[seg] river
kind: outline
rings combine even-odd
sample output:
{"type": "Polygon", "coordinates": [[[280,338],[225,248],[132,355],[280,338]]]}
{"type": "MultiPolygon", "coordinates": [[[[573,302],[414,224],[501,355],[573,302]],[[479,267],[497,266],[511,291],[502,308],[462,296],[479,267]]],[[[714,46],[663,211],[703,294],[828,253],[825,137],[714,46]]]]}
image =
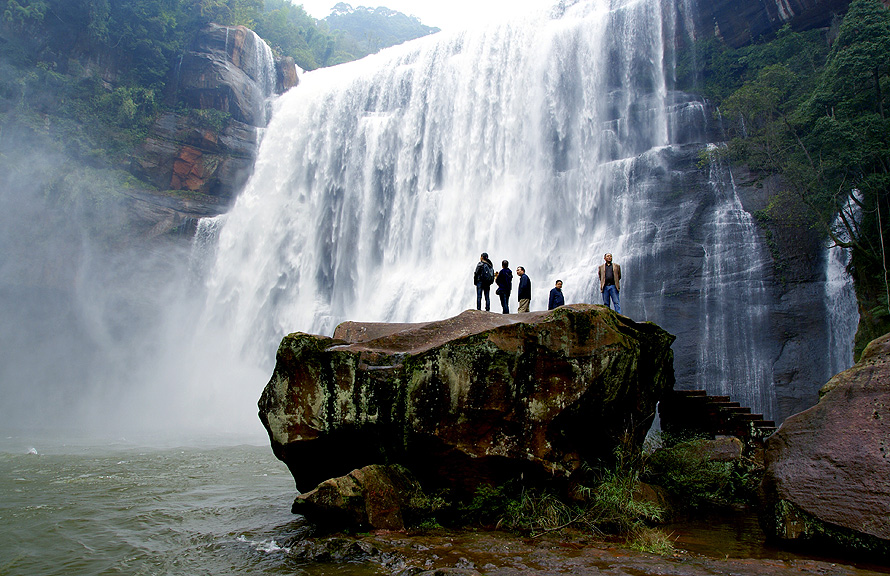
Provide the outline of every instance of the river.
{"type": "Polygon", "coordinates": [[[250,437],[245,444],[232,439],[194,439],[187,442],[161,441],[36,440],[22,436],[8,436],[0,440],[0,573],[4,576],[115,574],[154,574],[177,575],[270,574],[325,575],[418,574],[426,570],[446,574],[825,574],[865,575],[890,572],[887,568],[851,565],[826,558],[814,558],[763,546],[755,525],[748,520],[713,520],[667,527],[677,540],[677,555],[668,558],[642,554],[581,536],[535,540],[501,532],[441,531],[419,534],[388,533],[364,534],[342,540],[308,539],[309,527],[289,510],[295,491],[292,476],[266,445],[250,437]]]}

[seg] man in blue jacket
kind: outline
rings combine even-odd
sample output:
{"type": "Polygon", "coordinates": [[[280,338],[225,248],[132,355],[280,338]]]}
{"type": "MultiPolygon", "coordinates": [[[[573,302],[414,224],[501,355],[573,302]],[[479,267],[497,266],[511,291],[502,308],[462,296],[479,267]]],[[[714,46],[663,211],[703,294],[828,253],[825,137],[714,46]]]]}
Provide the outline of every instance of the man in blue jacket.
{"type": "Polygon", "coordinates": [[[495,283],[499,286],[496,292],[499,296],[504,314],[509,314],[509,297],[512,290],[512,272],[508,267],[509,264],[507,260],[502,260],[502,269],[497,273],[495,283]]]}
{"type": "Polygon", "coordinates": [[[551,289],[550,294],[548,306],[548,310],[554,309],[565,304],[564,295],[563,297],[562,288],[563,283],[561,280],[557,280],[553,289],[551,289]]]}
{"type": "Polygon", "coordinates": [[[518,313],[529,312],[531,293],[531,283],[529,278],[525,271],[524,267],[518,265],[516,273],[519,277],[519,281],[517,295],[519,304],[518,313]]]}

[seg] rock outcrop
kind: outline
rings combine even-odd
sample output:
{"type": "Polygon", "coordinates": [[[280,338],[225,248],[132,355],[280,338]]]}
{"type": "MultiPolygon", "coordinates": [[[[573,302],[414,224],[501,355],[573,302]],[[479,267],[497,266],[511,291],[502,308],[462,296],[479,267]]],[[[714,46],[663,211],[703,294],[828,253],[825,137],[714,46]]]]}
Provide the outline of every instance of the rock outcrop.
{"type": "Polygon", "coordinates": [[[243,186],[252,171],[259,139],[257,129],[268,122],[267,99],[275,93],[282,93],[298,83],[294,61],[289,58],[275,60],[262,39],[244,26],[229,27],[211,24],[199,32],[176,66],[168,85],[168,99],[174,104],[209,113],[181,114],[171,112],[159,115],[142,146],[135,152],[130,171],[162,190],[182,190],[196,193],[193,204],[204,204],[202,215],[216,215],[226,210],[243,186]]]}
{"type": "Polygon", "coordinates": [[[857,364],[831,379],[822,389],[822,398],[816,406],[788,418],[766,444],[766,472],[762,485],[764,508],[762,519],[765,531],[776,538],[787,540],[831,541],[850,548],[890,555],[890,333],[870,343],[857,364]]]}
{"type": "Polygon", "coordinates": [[[289,466],[299,490],[308,492],[321,482],[371,464],[402,464],[411,471],[427,491],[445,489],[456,495],[470,495],[481,485],[496,485],[522,476],[528,484],[566,480],[586,462],[610,461],[619,443],[641,444],[654,417],[657,400],[674,385],[671,347],[674,337],[652,323],[638,323],[601,306],[576,304],[545,312],[506,315],[470,310],[448,320],[419,324],[345,324],[338,327],[333,338],[297,333],[286,336],[278,349],[276,368],[258,403],[260,416],[269,434],[274,453],[289,466]]]}
{"type": "Polygon", "coordinates": [[[237,121],[254,126],[263,126],[266,122],[265,99],[273,93],[277,78],[271,53],[263,40],[252,31],[242,26],[232,27],[210,24],[198,34],[189,50],[185,52],[175,71],[174,87],[179,101],[193,108],[218,110],[229,113],[237,121]]]}
{"type": "Polygon", "coordinates": [[[163,190],[184,190],[212,196],[216,202],[208,202],[208,208],[212,216],[226,210],[252,171],[258,143],[257,128],[231,119],[220,127],[210,127],[195,117],[167,112],[159,116],[139,151],[131,168],[132,172],[163,190]],[[222,210],[212,204],[222,204],[222,210]]]}
{"type": "Polygon", "coordinates": [[[370,528],[389,530],[401,530],[416,523],[430,513],[429,501],[417,481],[406,468],[396,465],[371,465],[353,471],[345,476],[324,481],[311,491],[297,496],[291,511],[303,515],[322,528],[366,530],[370,528]]]}

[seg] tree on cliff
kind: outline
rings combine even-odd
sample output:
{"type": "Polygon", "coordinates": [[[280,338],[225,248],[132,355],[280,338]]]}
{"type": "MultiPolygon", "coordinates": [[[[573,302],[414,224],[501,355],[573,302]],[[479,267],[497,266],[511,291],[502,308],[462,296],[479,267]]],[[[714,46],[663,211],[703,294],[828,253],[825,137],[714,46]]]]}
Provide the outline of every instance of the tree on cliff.
{"type": "Polygon", "coordinates": [[[890,11],[877,0],[854,0],[844,20],[817,87],[799,112],[804,134],[800,148],[807,156],[804,184],[818,204],[832,205],[840,210],[840,230],[831,231],[833,240],[853,249],[851,266],[859,289],[874,305],[868,312],[877,330],[867,340],[885,333],[890,321],[890,288],[888,284],[886,251],[890,237],[885,232],[890,219],[890,98],[890,11]],[[850,200],[856,207],[852,210],[843,210],[850,200]]]}

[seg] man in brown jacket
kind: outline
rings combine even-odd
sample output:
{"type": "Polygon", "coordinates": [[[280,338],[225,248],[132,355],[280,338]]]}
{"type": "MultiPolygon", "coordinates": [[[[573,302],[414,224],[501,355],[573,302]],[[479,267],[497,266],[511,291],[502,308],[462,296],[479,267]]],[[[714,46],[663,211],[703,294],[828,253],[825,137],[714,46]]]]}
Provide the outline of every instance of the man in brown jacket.
{"type": "Polygon", "coordinates": [[[621,310],[619,301],[620,281],[621,274],[620,265],[612,263],[612,254],[607,252],[604,256],[605,263],[599,267],[599,277],[601,290],[603,299],[603,303],[606,307],[610,307],[610,299],[614,306],[614,310],[620,314],[621,310]]]}

